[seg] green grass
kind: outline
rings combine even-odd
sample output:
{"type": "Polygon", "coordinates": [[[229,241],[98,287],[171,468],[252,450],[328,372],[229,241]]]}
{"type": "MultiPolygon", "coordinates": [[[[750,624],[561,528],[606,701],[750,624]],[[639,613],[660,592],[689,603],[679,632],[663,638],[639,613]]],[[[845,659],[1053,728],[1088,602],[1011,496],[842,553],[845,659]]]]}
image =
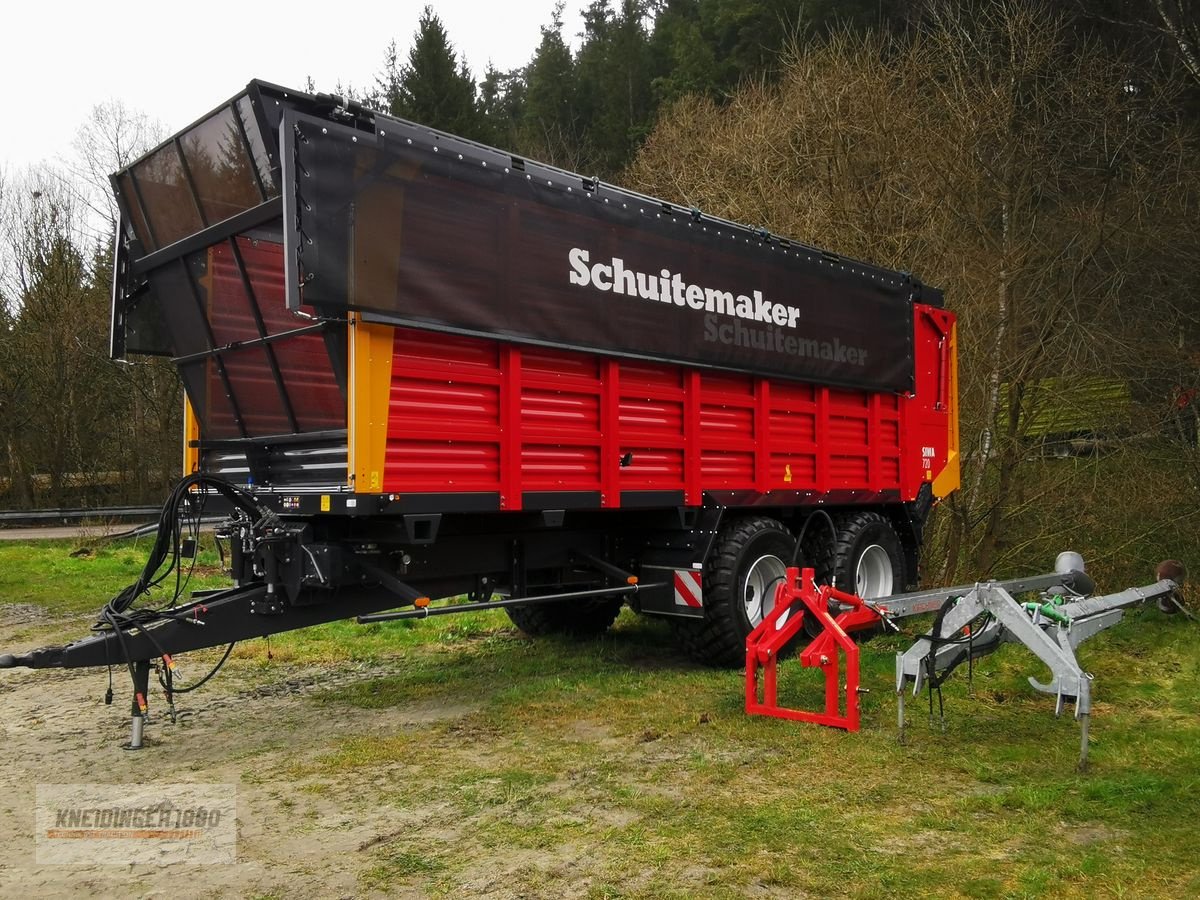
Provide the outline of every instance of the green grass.
{"type": "MultiPolygon", "coordinates": [[[[370,724],[314,740],[299,734],[284,744],[277,771],[251,770],[297,796],[334,798],[350,811],[387,806],[411,826],[364,849],[356,861],[363,891],[406,890],[446,896],[495,890],[529,896],[580,894],[592,897],[797,896],[1075,897],[1200,896],[1200,627],[1146,607],[1081,647],[1080,658],[1096,677],[1091,771],[1077,774],[1078,725],[1052,716],[1053,699],[1030,690],[1024,677],[1045,675],[1026,651],[1010,645],[977,665],[971,698],[964,670],[945,686],[947,729],[929,725],[924,697],[911,702],[909,740],[900,746],[895,732],[894,653],[908,642],[895,636],[875,640],[863,650],[863,729],[853,734],[744,715],[741,673],[699,668],[678,656],[664,623],[624,613],[610,634],[591,642],[525,639],[499,611],[367,627],[337,623],[272,638],[273,664],[377,663],[389,673],[293,701],[318,716],[370,724]]],[[[65,614],[92,608],[137,574],[139,546],[100,549],[89,559],[69,559],[70,543],[0,545],[0,596],[65,614]]],[[[782,687],[794,702],[817,705],[822,697],[818,674],[785,662],[782,687]]],[[[244,671],[268,665],[263,641],[247,643],[231,665],[244,671]]]]}
{"type": "MultiPolygon", "coordinates": [[[[673,653],[665,628],[625,613],[612,634],[591,644],[516,639],[502,618],[456,642],[430,632],[427,643],[407,646],[404,672],[327,694],[316,701],[330,708],[386,709],[414,704],[453,705],[472,697],[480,708],[465,718],[387,736],[347,738],[325,752],[299,754],[290,775],[315,782],[389,772],[388,796],[397,807],[445,806],[466,822],[477,854],[529,851],[551,858],[566,845],[598,846],[596,896],[717,896],[771,889],[829,895],[1040,896],[1182,896],[1196,893],[1200,788],[1200,727],[1194,715],[1200,669],[1195,626],[1143,609],[1132,622],[1086,646],[1082,655],[1098,676],[1091,772],[1076,774],[1077,727],[1071,719],[1054,720],[1051,700],[1028,689],[1023,677],[1037,668],[1019,647],[1005,648],[977,669],[972,700],[963,677],[946,686],[948,731],[930,727],[918,700],[907,747],[896,744],[890,688],[897,639],[878,641],[864,652],[865,710],[863,731],[854,735],[743,715],[739,675],[695,668],[673,653]]],[[[435,872],[405,876],[425,890],[453,893],[459,885],[452,856],[435,872]]],[[[819,703],[817,675],[790,664],[785,675],[808,686],[794,695],[819,703]]],[[[517,874],[516,888],[536,894],[552,887],[533,870],[517,874]]]]}
{"type": "MultiPolygon", "coordinates": [[[[0,540],[0,601],[5,603],[32,604],[42,607],[51,615],[60,616],[96,611],[111,597],[136,580],[144,567],[153,542],[152,536],[132,540],[110,541],[82,533],[77,539],[18,542],[0,540]]],[[[206,535],[200,544],[190,585],[192,589],[219,587],[231,583],[219,573],[219,559],[210,535],[206,535]]],[[[174,591],[175,583],[173,578],[162,587],[174,591]]],[[[152,595],[156,599],[168,596],[161,590],[152,595]]]]}

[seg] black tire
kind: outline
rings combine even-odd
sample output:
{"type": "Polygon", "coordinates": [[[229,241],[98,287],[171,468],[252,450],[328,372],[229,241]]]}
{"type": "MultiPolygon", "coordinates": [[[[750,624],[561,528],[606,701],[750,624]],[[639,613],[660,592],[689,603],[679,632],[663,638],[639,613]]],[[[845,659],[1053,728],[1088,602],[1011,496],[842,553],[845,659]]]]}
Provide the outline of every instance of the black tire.
{"type": "Polygon", "coordinates": [[[906,582],[904,556],[900,540],[890,522],[882,515],[872,512],[858,512],[836,518],[838,537],[834,555],[833,583],[836,588],[861,596],[865,599],[874,599],[903,591],[906,582]],[[865,580],[865,584],[858,583],[861,575],[865,580]],[[858,569],[863,562],[863,571],[858,569]]]}
{"type": "MultiPolygon", "coordinates": [[[[823,511],[818,511],[811,514],[801,527],[802,537],[801,551],[797,561],[798,568],[812,568],[814,572],[814,580],[817,586],[832,583],[834,577],[838,522],[823,511]]],[[[803,632],[809,638],[816,638],[825,628],[815,616],[807,615],[803,623],[803,632]]]]}
{"type": "MultiPolygon", "coordinates": [[[[882,515],[872,512],[858,512],[836,518],[838,538],[834,554],[833,583],[838,589],[856,594],[864,599],[875,599],[904,591],[906,585],[904,555],[899,538],[890,522],[882,515]]],[[[882,625],[875,628],[857,632],[853,635],[860,643],[882,633],[882,625]]]]}
{"type": "Polygon", "coordinates": [[[504,608],[510,619],[525,634],[535,637],[557,634],[580,638],[595,637],[605,632],[617,618],[623,605],[623,599],[618,597],[534,604],[504,608]]]}
{"type": "Polygon", "coordinates": [[[752,628],[773,605],[774,575],[780,568],[773,563],[760,561],[770,558],[778,560],[785,568],[790,562],[795,544],[793,536],[778,520],[755,516],[733,520],[722,529],[706,564],[703,585],[704,619],[672,619],[676,634],[684,651],[692,658],[707,665],[726,667],[743,665],[745,660],[745,641],[752,628]],[[757,590],[747,583],[747,577],[756,564],[764,590],[757,590]],[[756,603],[761,604],[753,622],[747,609],[756,603]]]}

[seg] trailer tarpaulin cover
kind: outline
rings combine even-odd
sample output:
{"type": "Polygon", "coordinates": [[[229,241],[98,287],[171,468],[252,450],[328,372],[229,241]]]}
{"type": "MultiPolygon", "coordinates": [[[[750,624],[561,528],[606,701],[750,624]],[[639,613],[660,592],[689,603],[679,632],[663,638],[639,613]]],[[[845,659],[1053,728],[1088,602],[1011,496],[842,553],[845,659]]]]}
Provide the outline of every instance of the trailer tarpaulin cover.
{"type": "Polygon", "coordinates": [[[913,387],[911,280],[903,275],[832,256],[607,186],[393,120],[379,119],[375,135],[287,111],[280,129],[285,185],[290,302],[350,307],[416,326],[880,390],[903,392],[913,387]]]}

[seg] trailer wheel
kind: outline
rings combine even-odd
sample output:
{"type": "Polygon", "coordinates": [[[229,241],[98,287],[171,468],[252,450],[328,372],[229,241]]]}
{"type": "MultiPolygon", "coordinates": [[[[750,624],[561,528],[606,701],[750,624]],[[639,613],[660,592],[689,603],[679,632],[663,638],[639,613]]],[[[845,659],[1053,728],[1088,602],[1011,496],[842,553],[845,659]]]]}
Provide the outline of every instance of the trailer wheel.
{"type": "Polygon", "coordinates": [[[706,566],[704,584],[704,619],[673,620],[678,639],[687,654],[698,661],[712,666],[736,666],[744,663],[746,636],[773,609],[775,588],[784,579],[795,545],[794,538],[778,520],[764,517],[748,517],[730,523],[721,531],[706,566]]]}
{"type": "Polygon", "coordinates": [[[537,637],[559,634],[580,638],[599,636],[611,626],[619,614],[624,601],[619,597],[592,599],[574,602],[568,601],[506,607],[505,611],[514,625],[527,635],[537,637]]]}
{"type": "MultiPolygon", "coordinates": [[[[851,592],[864,599],[877,599],[902,591],[905,585],[904,557],[899,538],[889,521],[880,514],[872,512],[858,512],[837,519],[838,538],[834,556],[834,587],[851,592]]],[[[855,632],[854,638],[862,643],[881,633],[882,627],[855,632]]]]}

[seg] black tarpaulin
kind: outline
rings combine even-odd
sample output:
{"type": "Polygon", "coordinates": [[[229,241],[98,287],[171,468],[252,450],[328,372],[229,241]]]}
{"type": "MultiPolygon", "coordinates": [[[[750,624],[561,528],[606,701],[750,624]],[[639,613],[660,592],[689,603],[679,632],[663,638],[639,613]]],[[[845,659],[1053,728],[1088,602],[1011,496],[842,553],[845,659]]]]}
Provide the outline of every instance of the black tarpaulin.
{"type": "Polygon", "coordinates": [[[400,323],[499,338],[895,392],[912,389],[912,279],[603,185],[392,120],[375,136],[288,110],[280,130],[288,208],[289,301],[370,311],[400,323]]]}

